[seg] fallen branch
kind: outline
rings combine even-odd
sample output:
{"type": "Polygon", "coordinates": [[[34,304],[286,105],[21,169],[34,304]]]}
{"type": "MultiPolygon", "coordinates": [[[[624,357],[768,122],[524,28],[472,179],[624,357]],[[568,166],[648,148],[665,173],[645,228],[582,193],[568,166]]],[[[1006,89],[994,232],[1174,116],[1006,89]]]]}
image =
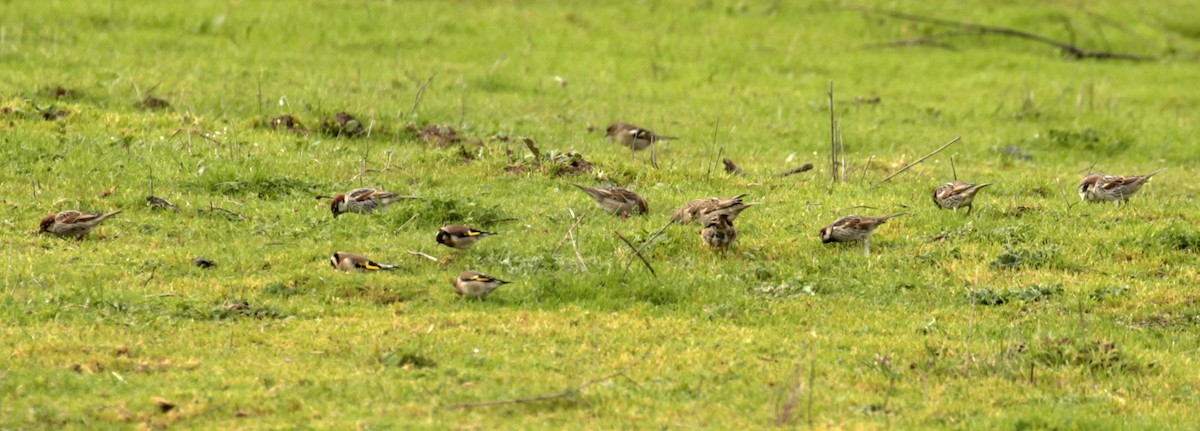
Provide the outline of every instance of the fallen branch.
{"type": "Polygon", "coordinates": [[[871,188],[877,188],[883,183],[900,174],[938,153],[953,144],[959,141],[962,137],[956,137],[936,150],[917,160],[904,167],[898,171],[881,180],[879,183],[873,184],[871,188]]]}
{"type": "Polygon", "coordinates": [[[873,14],[887,16],[894,18],[908,21],[953,27],[965,30],[960,32],[947,32],[909,41],[909,45],[923,40],[928,41],[934,38],[967,35],[991,34],[1028,40],[1057,48],[1066,56],[1076,59],[1117,59],[1139,61],[1157,60],[1155,57],[1137,54],[1123,53],[1107,51],[1094,51],[1085,49],[1073,44],[1052,39],[1036,34],[1011,28],[987,25],[982,25],[910,14],[856,5],[848,5],[847,8],[873,14]]]}
{"type": "Polygon", "coordinates": [[[637,360],[621,369],[613,373],[587,381],[580,385],[568,388],[561,391],[532,397],[476,402],[454,404],[442,407],[443,409],[450,410],[480,407],[486,407],[502,405],[529,403],[564,398],[570,397],[580,393],[585,389],[596,384],[606,382],[618,377],[624,377],[628,379],[625,373],[646,360],[649,356],[649,351],[637,360]]]}

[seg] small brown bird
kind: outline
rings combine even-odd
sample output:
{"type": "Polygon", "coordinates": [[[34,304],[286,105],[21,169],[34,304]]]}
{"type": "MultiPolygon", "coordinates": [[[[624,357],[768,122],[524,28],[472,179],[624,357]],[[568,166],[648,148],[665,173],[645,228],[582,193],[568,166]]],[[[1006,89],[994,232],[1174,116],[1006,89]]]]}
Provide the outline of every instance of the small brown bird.
{"type": "Polygon", "coordinates": [[[458,276],[452,283],[457,293],[461,296],[477,298],[481,298],[486,296],[501,285],[511,283],[476,271],[465,271],[458,276]]]}
{"type": "Polygon", "coordinates": [[[955,181],[944,184],[933,191],[933,200],[938,207],[948,209],[956,210],[964,206],[968,208],[967,215],[970,214],[973,208],[972,204],[976,194],[981,189],[991,185],[990,183],[976,184],[955,181]]]}
{"type": "Polygon", "coordinates": [[[907,214],[905,213],[896,213],[879,217],[849,215],[839,218],[831,224],[821,229],[820,234],[823,243],[864,241],[864,254],[869,255],[869,248],[871,236],[874,230],[892,218],[907,214]]]}
{"type": "Polygon", "coordinates": [[[465,250],[471,248],[478,240],[496,233],[477,230],[463,225],[448,225],[441,228],[436,237],[437,243],[453,248],[461,250],[465,250]]]}
{"type": "Polygon", "coordinates": [[[670,219],[671,222],[683,224],[689,224],[697,220],[703,220],[705,216],[719,214],[727,214],[729,221],[735,220],[742,211],[751,206],[761,204],[758,202],[750,202],[748,203],[741,200],[747,195],[743,194],[728,199],[714,198],[697,199],[689,202],[682,207],[673,214],[670,219]]]}
{"type": "Polygon", "coordinates": [[[705,217],[705,226],[701,232],[701,236],[705,243],[712,247],[723,250],[733,244],[737,239],[737,232],[730,218],[730,215],[726,213],[719,213],[705,217]]]}
{"type": "Polygon", "coordinates": [[[676,139],[676,137],[658,135],[650,131],[631,124],[620,122],[614,122],[607,127],[605,136],[611,141],[618,142],[636,151],[644,150],[656,142],[661,141],[676,139]]]}
{"type": "Polygon", "coordinates": [[[1145,175],[1135,176],[1120,176],[1100,174],[1091,174],[1086,176],[1079,187],[1079,195],[1084,201],[1093,202],[1112,201],[1119,205],[1128,201],[1153,176],[1166,169],[1162,168],[1145,175]]]}
{"type": "Polygon", "coordinates": [[[334,197],[331,203],[331,208],[334,218],[338,217],[340,214],[348,212],[357,213],[366,213],[382,209],[397,201],[407,199],[416,199],[416,197],[397,195],[386,191],[370,188],[358,188],[344,194],[340,194],[334,197]]]}
{"type": "Polygon", "coordinates": [[[62,238],[71,237],[80,240],[100,224],[109,218],[122,212],[122,209],[104,214],[68,210],[46,216],[41,220],[39,233],[48,233],[62,238]]]}
{"type": "Polygon", "coordinates": [[[627,217],[631,215],[648,214],[648,205],[645,200],[632,191],[620,188],[596,188],[583,186],[576,184],[572,184],[585,192],[603,209],[611,214],[627,217]]]}
{"type": "Polygon", "coordinates": [[[395,268],[395,265],[379,264],[362,255],[346,252],[334,252],[330,259],[331,264],[334,268],[343,271],[369,271],[390,270],[395,268]]]}

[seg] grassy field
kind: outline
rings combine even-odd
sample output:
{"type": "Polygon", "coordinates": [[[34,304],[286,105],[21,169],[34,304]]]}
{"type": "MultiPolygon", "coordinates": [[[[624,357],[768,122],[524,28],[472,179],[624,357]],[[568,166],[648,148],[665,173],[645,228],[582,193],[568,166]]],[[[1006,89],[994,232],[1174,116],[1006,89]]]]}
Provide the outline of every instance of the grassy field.
{"type": "Polygon", "coordinates": [[[1074,60],[1047,45],[991,35],[945,39],[949,46],[871,47],[946,29],[840,7],[838,2],[658,1],[630,2],[251,1],[246,2],[49,1],[0,3],[0,195],[1,203],[0,428],[386,429],[391,428],[727,428],[1192,429],[1200,426],[1200,276],[1197,202],[1200,2],[1017,2],[881,2],[890,10],[1023,29],[1093,49],[1154,55],[1153,61],[1074,60]],[[702,248],[696,226],[676,226],[653,238],[672,210],[693,198],[745,194],[762,203],[737,219],[741,240],[728,254],[702,248]],[[1075,190],[1086,171],[1138,175],[1167,167],[1126,206],[1081,203],[1075,190]],[[817,230],[844,214],[909,212],[878,230],[869,257],[856,245],[822,245],[817,230]],[[62,210],[125,211],[81,242],[35,234],[40,217],[62,210]],[[362,186],[419,196],[378,214],[331,216],[327,200],[313,199],[362,186]],[[628,186],[649,200],[650,215],[625,219],[605,215],[572,184],[628,186]],[[981,193],[970,216],[933,207],[930,190],[952,178],[951,157],[960,180],[995,183],[981,193]],[[620,119],[681,139],[637,155],[603,138],[604,126],[620,119]],[[833,80],[850,181],[830,184],[828,86],[833,80]],[[468,268],[513,281],[482,301],[459,300],[449,280],[468,268]],[[500,233],[464,253],[434,243],[439,225],[460,222],[500,233]],[[360,252],[401,269],[371,274],[338,273],[327,261],[336,250],[360,252]],[[408,126],[452,125],[464,139],[439,145],[409,130],[408,126]],[[959,135],[962,141],[877,188],[871,185],[959,135]],[[613,232],[646,247],[653,275],[613,232]],[[300,119],[304,132],[268,127],[283,113],[300,119]],[[563,161],[572,150],[595,165],[576,174],[563,161]],[[179,212],[155,210],[145,200],[151,194],[178,204],[179,212]],[[363,128],[357,135],[331,119],[350,112],[363,128]],[[724,173],[718,161],[728,156],[746,170],[745,177],[724,173]],[[817,169],[785,178],[776,174],[809,162],[817,169]],[[519,138],[532,138],[543,157],[536,160],[519,138]],[[208,270],[191,264],[200,255],[218,263],[208,270]],[[461,404],[522,399],[496,406],[461,404]]]}

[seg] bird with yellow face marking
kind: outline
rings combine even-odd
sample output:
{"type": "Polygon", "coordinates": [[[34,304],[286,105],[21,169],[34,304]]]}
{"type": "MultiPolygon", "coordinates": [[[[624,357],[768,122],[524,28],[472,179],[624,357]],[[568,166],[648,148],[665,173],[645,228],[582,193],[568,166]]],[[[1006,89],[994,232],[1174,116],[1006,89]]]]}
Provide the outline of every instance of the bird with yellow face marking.
{"type": "Polygon", "coordinates": [[[448,225],[441,228],[436,237],[437,243],[460,250],[466,250],[472,247],[478,240],[497,233],[478,230],[462,225],[448,225]]]}
{"type": "Polygon", "coordinates": [[[343,252],[336,252],[330,257],[331,265],[336,269],[343,271],[369,271],[390,270],[396,267],[393,265],[381,264],[377,263],[366,257],[355,253],[343,252]]]}
{"type": "Polygon", "coordinates": [[[511,283],[476,271],[465,271],[455,278],[452,283],[456,292],[461,296],[476,298],[482,298],[486,296],[501,285],[511,283]]]}

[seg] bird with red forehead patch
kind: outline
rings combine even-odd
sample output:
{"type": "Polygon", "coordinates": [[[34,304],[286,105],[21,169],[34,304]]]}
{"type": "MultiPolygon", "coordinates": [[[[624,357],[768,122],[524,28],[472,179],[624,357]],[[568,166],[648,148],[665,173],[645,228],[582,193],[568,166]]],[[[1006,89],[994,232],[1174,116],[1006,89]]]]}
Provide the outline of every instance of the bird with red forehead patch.
{"type": "Polygon", "coordinates": [[[404,196],[373,188],[357,188],[346,193],[334,196],[330,206],[334,219],[344,213],[368,213],[382,209],[400,200],[411,199],[417,199],[413,196],[404,196]]]}
{"type": "Polygon", "coordinates": [[[907,213],[895,213],[890,215],[875,217],[871,216],[849,215],[840,218],[819,231],[823,243],[838,242],[847,242],[864,241],[864,254],[869,256],[869,248],[872,233],[890,219],[907,213]]]}
{"type": "Polygon", "coordinates": [[[966,214],[969,215],[973,209],[973,201],[977,193],[982,189],[991,185],[990,183],[977,184],[955,181],[945,184],[935,189],[932,196],[935,204],[940,208],[956,210],[961,207],[967,207],[968,209],[966,214]]]}
{"type": "Polygon", "coordinates": [[[1153,176],[1166,169],[1162,168],[1145,175],[1123,176],[1099,174],[1090,174],[1083,179],[1078,189],[1081,199],[1088,202],[1097,202],[1110,201],[1115,202],[1118,206],[1128,201],[1153,176]]]}

